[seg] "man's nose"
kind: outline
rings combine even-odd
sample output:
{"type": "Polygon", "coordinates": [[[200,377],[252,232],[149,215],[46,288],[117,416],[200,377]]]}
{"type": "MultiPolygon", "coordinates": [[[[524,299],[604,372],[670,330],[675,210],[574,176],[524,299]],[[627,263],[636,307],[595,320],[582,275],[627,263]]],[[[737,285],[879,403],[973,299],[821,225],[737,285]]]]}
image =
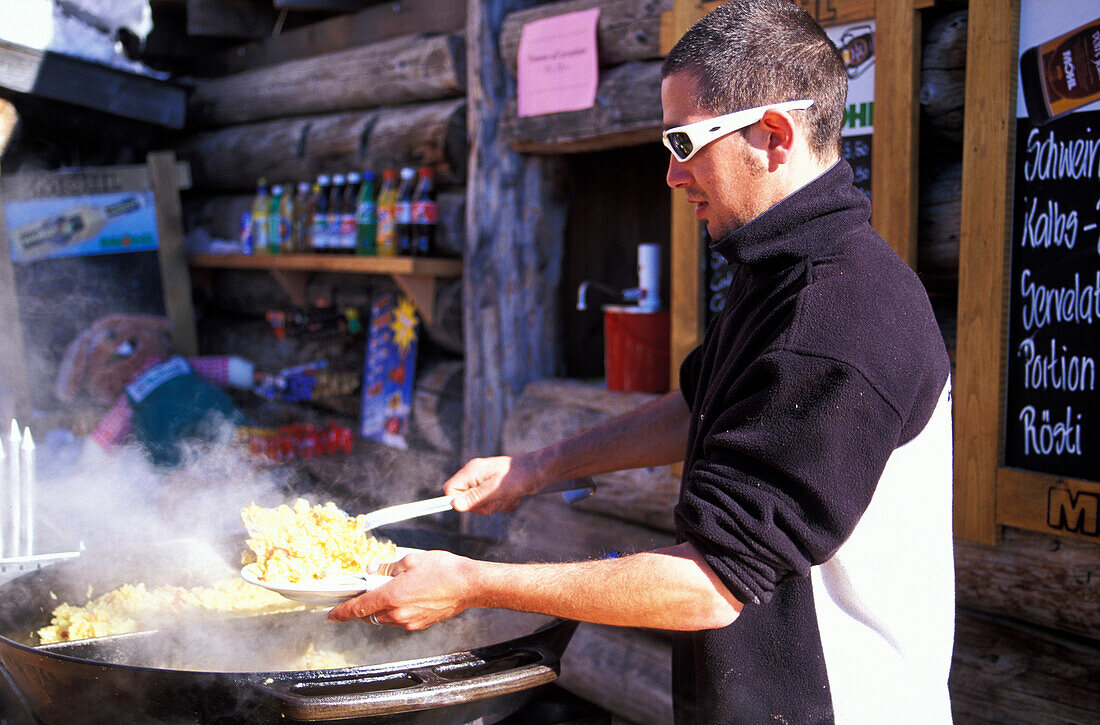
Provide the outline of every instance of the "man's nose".
{"type": "Polygon", "coordinates": [[[686,186],[691,180],[691,175],[686,169],[683,164],[670,154],[669,166],[666,175],[666,181],[667,185],[674,189],[686,186]]]}

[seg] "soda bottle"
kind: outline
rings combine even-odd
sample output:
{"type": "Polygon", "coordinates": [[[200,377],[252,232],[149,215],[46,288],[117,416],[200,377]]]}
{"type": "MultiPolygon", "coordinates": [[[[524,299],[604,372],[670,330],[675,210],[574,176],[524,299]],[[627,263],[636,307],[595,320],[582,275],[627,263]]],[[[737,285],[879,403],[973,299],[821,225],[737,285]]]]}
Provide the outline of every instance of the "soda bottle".
{"type": "Polygon", "coordinates": [[[282,213],[284,189],[280,184],[272,186],[267,219],[268,224],[267,243],[267,251],[271,254],[278,254],[281,250],[282,228],[282,213]]]}
{"type": "Polygon", "coordinates": [[[294,193],[291,186],[286,186],[279,207],[279,229],[278,250],[281,254],[292,250],[293,244],[292,226],[295,209],[294,193]]]}
{"type": "Polygon", "coordinates": [[[293,201],[290,242],[285,251],[292,252],[299,252],[308,250],[307,242],[309,223],[309,208],[310,186],[308,182],[299,182],[293,201]]]}
{"type": "Polygon", "coordinates": [[[252,205],[251,232],[252,247],[255,253],[262,254],[267,252],[268,226],[268,217],[270,201],[265,178],[260,178],[257,183],[257,192],[252,205]]]}
{"type": "Polygon", "coordinates": [[[328,203],[330,180],[327,175],[319,175],[314,190],[312,208],[311,239],[311,250],[315,253],[324,253],[327,241],[328,203]]]}
{"type": "Polygon", "coordinates": [[[434,254],[435,248],[434,239],[438,222],[438,210],[431,167],[423,166],[419,170],[412,208],[413,255],[418,256],[430,256],[434,254]]]}
{"type": "Polygon", "coordinates": [[[346,180],[343,174],[334,174],[332,178],[332,184],[329,191],[326,213],[326,236],[324,251],[330,253],[339,252],[340,238],[341,209],[344,187],[346,180]]]}
{"type": "Polygon", "coordinates": [[[396,242],[395,217],[397,193],[397,173],[394,169],[390,168],[383,171],[382,185],[377,200],[377,250],[379,256],[388,257],[396,256],[397,251],[396,242]]]}
{"type": "Polygon", "coordinates": [[[362,255],[377,255],[377,209],[374,196],[374,171],[363,171],[359,193],[356,202],[356,253],[362,255]]]}
{"type": "Polygon", "coordinates": [[[416,171],[411,167],[403,167],[400,172],[400,181],[395,208],[395,230],[398,256],[412,256],[412,205],[415,188],[416,171]]]}
{"type": "Polygon", "coordinates": [[[357,219],[357,201],[361,180],[360,173],[352,171],[347,176],[347,182],[342,195],[341,204],[340,243],[339,251],[343,253],[354,253],[356,245],[357,219]]]}

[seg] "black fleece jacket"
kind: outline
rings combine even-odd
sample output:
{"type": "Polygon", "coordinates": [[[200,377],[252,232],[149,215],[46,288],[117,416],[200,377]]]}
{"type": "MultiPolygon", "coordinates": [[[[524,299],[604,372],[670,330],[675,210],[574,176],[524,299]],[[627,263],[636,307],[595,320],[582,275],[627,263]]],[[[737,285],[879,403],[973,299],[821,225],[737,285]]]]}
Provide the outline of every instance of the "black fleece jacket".
{"type": "Polygon", "coordinates": [[[780,711],[792,722],[831,722],[827,676],[821,659],[808,576],[811,567],[827,561],[852,532],[869,503],[890,453],[919,433],[929,419],[949,376],[949,361],[925,291],[916,276],[870,226],[870,202],[853,185],[849,164],[843,159],[819,177],[711,247],[738,266],[722,311],[708,329],[703,343],[683,362],[679,382],[693,414],[676,518],[678,536],[694,545],[745,609],[729,628],[688,634],[677,641],[675,663],[678,722],[764,722],[780,711]]]}

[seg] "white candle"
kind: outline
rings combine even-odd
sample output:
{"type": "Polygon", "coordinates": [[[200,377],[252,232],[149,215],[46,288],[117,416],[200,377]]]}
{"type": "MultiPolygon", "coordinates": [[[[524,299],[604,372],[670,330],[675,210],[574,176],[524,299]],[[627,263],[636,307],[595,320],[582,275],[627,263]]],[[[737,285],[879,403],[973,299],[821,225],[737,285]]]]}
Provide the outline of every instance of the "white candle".
{"type": "Polygon", "coordinates": [[[19,432],[18,423],[13,419],[8,440],[7,453],[7,460],[8,495],[5,505],[9,513],[8,526],[5,538],[5,550],[8,556],[17,556],[19,551],[19,533],[21,529],[20,510],[20,452],[21,436],[19,432]]]}
{"type": "Polygon", "coordinates": [[[30,556],[34,554],[35,518],[34,514],[36,486],[36,453],[34,441],[29,428],[25,428],[20,449],[20,474],[22,534],[21,553],[25,556],[30,556]]]}

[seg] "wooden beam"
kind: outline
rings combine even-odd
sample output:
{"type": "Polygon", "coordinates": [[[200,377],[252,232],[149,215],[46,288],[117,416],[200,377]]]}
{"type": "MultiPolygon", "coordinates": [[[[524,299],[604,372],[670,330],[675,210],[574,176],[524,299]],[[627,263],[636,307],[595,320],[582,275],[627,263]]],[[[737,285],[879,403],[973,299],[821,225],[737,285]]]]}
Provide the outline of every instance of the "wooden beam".
{"type": "Polygon", "coordinates": [[[208,126],[229,125],[262,120],[414,103],[464,95],[466,78],[465,45],[460,35],[413,35],[244,72],[222,78],[199,82],[189,100],[189,117],[194,124],[208,126]]]}
{"type": "Polygon", "coordinates": [[[956,603],[959,607],[1092,639],[1100,629],[1100,607],[1096,606],[1097,588],[1100,584],[1100,564],[1095,539],[1067,538],[1061,533],[1054,535],[1005,526],[1002,541],[994,546],[955,540],[956,603]]]}
{"type": "Polygon", "coordinates": [[[314,23],[220,53],[211,53],[200,65],[206,75],[224,75],[364,45],[415,33],[463,33],[466,19],[466,0],[402,0],[398,3],[388,2],[374,5],[353,15],[345,15],[314,23]]]}
{"type": "Polygon", "coordinates": [[[661,17],[673,7],[673,0],[562,0],[511,13],[505,18],[500,34],[500,54],[510,73],[514,75],[517,67],[518,49],[523,27],[526,23],[566,13],[598,8],[600,12],[597,27],[597,42],[600,66],[612,66],[631,61],[659,58],[661,54],[660,39],[661,17]]]}
{"type": "Polygon", "coordinates": [[[644,143],[659,142],[661,125],[660,86],[660,62],[635,61],[612,68],[600,75],[594,106],[578,111],[522,117],[516,115],[516,101],[513,97],[507,102],[501,122],[501,137],[516,151],[531,153],[560,153],[601,150],[644,143]]]}
{"type": "Polygon", "coordinates": [[[465,182],[468,148],[466,136],[466,99],[461,98],[371,110],[282,119],[226,128],[194,135],[180,142],[176,148],[181,157],[191,162],[196,185],[209,190],[216,189],[246,191],[254,188],[257,178],[282,181],[311,179],[322,173],[345,173],[349,170],[369,168],[376,169],[407,164],[432,166],[439,186],[461,185],[465,182]]]}
{"type": "Polygon", "coordinates": [[[879,0],[875,7],[875,118],[872,151],[872,225],[913,269],[917,263],[917,215],[920,55],[920,15],[910,4],[889,0],[879,0]]]}
{"type": "Polygon", "coordinates": [[[176,129],[183,128],[185,113],[185,90],[168,82],[51,52],[35,50],[0,40],[0,86],[15,92],[68,103],[127,118],[176,129]]]}
{"type": "Polygon", "coordinates": [[[995,484],[1000,451],[1003,378],[1006,362],[1003,342],[1007,324],[1006,295],[1002,286],[1007,278],[1012,186],[1019,9],[1018,0],[972,0],[969,7],[960,253],[957,363],[954,394],[955,467],[954,524],[957,538],[991,544],[999,538],[995,515],[995,484]]]}
{"type": "Polygon", "coordinates": [[[166,312],[171,324],[173,348],[184,355],[197,355],[199,351],[190,279],[184,249],[179,179],[175,155],[171,152],[157,152],[149,155],[147,161],[150,183],[155,198],[161,280],[166,312]]]}
{"type": "Polygon", "coordinates": [[[5,331],[0,337],[0,414],[3,420],[17,416],[25,420],[30,406],[30,394],[28,382],[22,324],[15,284],[15,274],[12,261],[3,201],[5,197],[0,196],[0,329],[5,331]]]}

